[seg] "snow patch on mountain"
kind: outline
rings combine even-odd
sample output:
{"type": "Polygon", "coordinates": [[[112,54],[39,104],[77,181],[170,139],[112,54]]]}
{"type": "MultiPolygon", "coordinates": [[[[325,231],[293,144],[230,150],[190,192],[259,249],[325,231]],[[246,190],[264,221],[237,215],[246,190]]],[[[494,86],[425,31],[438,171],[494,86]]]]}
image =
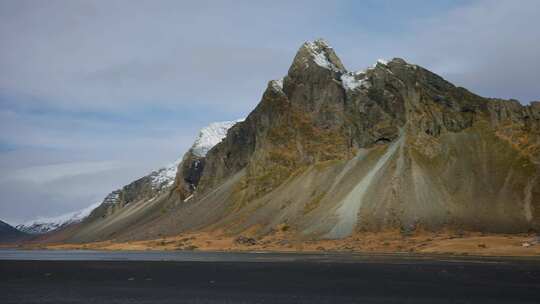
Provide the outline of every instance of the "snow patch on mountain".
{"type": "Polygon", "coordinates": [[[271,82],[271,86],[274,90],[278,91],[282,91],[283,89],[283,78],[276,80],[272,80],[271,82]]]}
{"type": "Polygon", "coordinates": [[[173,186],[177,172],[181,159],[177,159],[176,161],[172,163],[165,167],[159,169],[150,174],[153,189],[158,189],[173,186]]]}
{"type": "Polygon", "coordinates": [[[325,51],[327,49],[332,49],[324,40],[320,39],[313,42],[309,41],[304,44],[306,48],[309,52],[312,57],[314,62],[318,65],[324,68],[336,71],[340,71],[341,70],[328,60],[327,55],[325,51]]]}
{"type": "Polygon", "coordinates": [[[390,73],[392,73],[387,66],[390,61],[383,59],[378,59],[376,63],[364,70],[360,70],[355,72],[348,72],[341,75],[341,79],[343,87],[347,90],[353,91],[359,88],[368,88],[372,85],[368,80],[367,76],[367,72],[372,70],[376,68],[379,64],[384,66],[390,73]]]}
{"type": "Polygon", "coordinates": [[[240,120],[219,122],[212,123],[208,126],[200,130],[199,134],[193,145],[191,149],[192,153],[199,157],[203,157],[207,154],[210,149],[220,142],[225,138],[229,129],[234,125],[239,122],[243,121],[245,119],[238,119],[240,120]]]}
{"type": "Polygon", "coordinates": [[[359,71],[361,72],[347,73],[342,75],[341,78],[343,87],[347,90],[353,91],[354,90],[360,87],[369,88],[370,84],[367,80],[365,73],[363,71],[359,71]]]}
{"type": "Polygon", "coordinates": [[[46,218],[39,218],[16,226],[17,229],[24,232],[34,234],[39,234],[46,233],[71,224],[81,222],[85,218],[97,207],[102,203],[98,202],[78,211],[67,213],[59,216],[46,218]]]}

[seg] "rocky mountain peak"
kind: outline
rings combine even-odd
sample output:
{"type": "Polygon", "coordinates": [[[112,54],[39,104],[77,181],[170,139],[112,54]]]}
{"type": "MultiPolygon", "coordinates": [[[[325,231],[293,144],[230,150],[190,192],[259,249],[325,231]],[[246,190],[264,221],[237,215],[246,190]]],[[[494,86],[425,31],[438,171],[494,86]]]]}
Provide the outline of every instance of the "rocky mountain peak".
{"type": "Polygon", "coordinates": [[[295,71],[310,71],[314,68],[318,69],[321,68],[336,72],[345,72],[345,68],[331,46],[323,39],[316,39],[318,40],[305,42],[299,49],[293,61],[289,74],[294,74],[295,71]]]}

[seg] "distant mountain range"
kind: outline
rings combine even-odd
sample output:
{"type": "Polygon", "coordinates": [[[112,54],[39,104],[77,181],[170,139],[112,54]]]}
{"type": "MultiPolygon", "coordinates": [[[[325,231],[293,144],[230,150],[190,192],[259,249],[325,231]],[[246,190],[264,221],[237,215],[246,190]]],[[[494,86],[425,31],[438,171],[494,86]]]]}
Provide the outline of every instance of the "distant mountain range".
{"type": "Polygon", "coordinates": [[[7,243],[12,242],[19,241],[28,237],[28,235],[27,234],[22,232],[8,224],[0,220],[0,243],[7,243]]]}
{"type": "Polygon", "coordinates": [[[23,224],[16,225],[16,228],[20,231],[30,234],[40,234],[49,232],[66,226],[72,224],[77,223],[81,221],[89,215],[100,203],[96,203],[78,211],[67,213],[59,216],[47,218],[41,218],[34,220],[29,221],[23,224]]]}
{"type": "Polygon", "coordinates": [[[197,230],[219,230],[235,236],[249,230],[256,235],[268,235],[285,226],[301,238],[344,238],[357,232],[396,229],[404,231],[449,229],[512,233],[540,229],[540,101],[524,106],[517,101],[482,97],[456,86],[430,71],[402,59],[380,60],[365,70],[353,72],[346,69],[332,48],[323,39],[302,44],[284,78],[270,81],[257,107],[242,121],[215,125],[201,132],[202,136],[184,157],[170,167],[156,171],[112,193],[72,230],[56,232],[56,238],[69,242],[82,242],[114,239],[120,241],[156,238],[197,230]]]}

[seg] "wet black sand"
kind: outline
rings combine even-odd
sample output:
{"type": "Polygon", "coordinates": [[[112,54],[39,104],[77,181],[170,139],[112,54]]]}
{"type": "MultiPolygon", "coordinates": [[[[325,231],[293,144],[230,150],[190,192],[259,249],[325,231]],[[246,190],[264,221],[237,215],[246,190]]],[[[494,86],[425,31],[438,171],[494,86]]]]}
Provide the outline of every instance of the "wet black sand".
{"type": "Polygon", "coordinates": [[[100,260],[67,260],[57,256],[58,260],[38,260],[39,254],[35,254],[32,261],[22,255],[19,261],[11,254],[11,259],[0,252],[0,303],[540,303],[540,260],[435,257],[322,255],[212,253],[208,254],[186,253],[184,258],[156,260],[159,254],[150,260],[142,258],[127,260],[121,253],[108,260],[105,252],[100,260]]]}

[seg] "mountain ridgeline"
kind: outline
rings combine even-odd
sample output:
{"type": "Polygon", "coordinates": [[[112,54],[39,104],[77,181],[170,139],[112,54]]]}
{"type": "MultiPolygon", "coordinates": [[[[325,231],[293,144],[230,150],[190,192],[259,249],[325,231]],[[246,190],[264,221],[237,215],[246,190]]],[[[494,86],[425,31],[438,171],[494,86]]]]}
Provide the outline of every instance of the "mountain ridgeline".
{"type": "MultiPolygon", "coordinates": [[[[452,229],[497,232],[523,232],[540,229],[540,102],[535,102],[523,107],[518,101],[484,98],[452,84],[426,69],[397,58],[387,61],[378,61],[373,67],[357,72],[347,71],[331,47],[321,39],[301,45],[287,74],[283,79],[270,81],[259,103],[246,119],[230,125],[222,140],[203,153],[188,152],[179,163],[174,182],[164,190],[126,200],[126,191],[117,193],[127,203],[102,205],[76,227],[62,233],[66,241],[124,240],[147,239],[203,229],[218,229],[231,234],[239,234],[249,229],[261,235],[270,233],[285,225],[301,238],[342,238],[359,231],[376,231],[386,229],[452,229]]],[[[144,186],[134,185],[130,193],[147,192],[144,186]]]]}

